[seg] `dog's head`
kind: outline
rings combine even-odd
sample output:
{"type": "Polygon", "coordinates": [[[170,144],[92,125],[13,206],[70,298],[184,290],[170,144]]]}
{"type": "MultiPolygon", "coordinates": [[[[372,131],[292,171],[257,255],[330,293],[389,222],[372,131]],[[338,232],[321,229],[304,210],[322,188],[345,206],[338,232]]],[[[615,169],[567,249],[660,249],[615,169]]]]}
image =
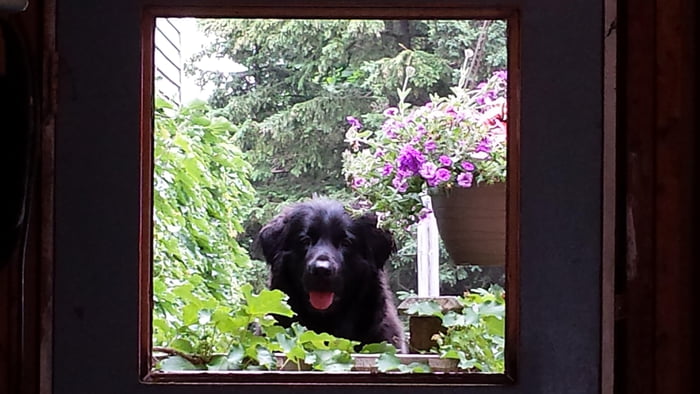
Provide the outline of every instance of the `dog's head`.
{"type": "Polygon", "coordinates": [[[315,199],[309,202],[293,205],[269,222],[260,232],[258,241],[266,260],[271,267],[271,287],[285,291],[290,297],[290,303],[310,307],[317,312],[331,310],[353,291],[352,287],[361,286],[376,277],[395,247],[391,233],[377,228],[376,218],[371,213],[354,219],[347,214],[339,202],[315,199]]]}

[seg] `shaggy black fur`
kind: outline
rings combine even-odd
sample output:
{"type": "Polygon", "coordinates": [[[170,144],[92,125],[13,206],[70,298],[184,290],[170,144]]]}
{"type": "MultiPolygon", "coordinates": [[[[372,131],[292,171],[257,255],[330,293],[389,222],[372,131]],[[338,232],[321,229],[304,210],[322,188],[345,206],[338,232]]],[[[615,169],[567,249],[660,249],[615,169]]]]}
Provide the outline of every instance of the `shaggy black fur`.
{"type": "Polygon", "coordinates": [[[289,304],[297,315],[292,319],[279,317],[280,323],[289,326],[294,320],[317,332],[326,332],[336,336],[359,341],[363,344],[385,341],[393,344],[401,351],[405,350],[403,332],[383,268],[386,261],[395,248],[393,237],[389,232],[379,229],[374,215],[369,214],[356,218],[351,218],[340,203],[331,200],[315,199],[311,201],[290,206],[261,229],[258,241],[270,269],[270,288],[281,290],[289,296],[289,304]]]}

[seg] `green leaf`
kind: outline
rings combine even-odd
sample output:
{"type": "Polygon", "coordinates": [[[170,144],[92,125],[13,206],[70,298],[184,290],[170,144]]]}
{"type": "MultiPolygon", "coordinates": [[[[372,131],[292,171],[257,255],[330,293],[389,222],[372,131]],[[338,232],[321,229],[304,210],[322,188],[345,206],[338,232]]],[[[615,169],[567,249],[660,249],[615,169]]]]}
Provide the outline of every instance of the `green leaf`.
{"type": "Polygon", "coordinates": [[[405,366],[407,368],[405,368],[407,372],[418,373],[430,373],[433,371],[432,370],[428,364],[417,362],[413,362],[405,366]]]}
{"type": "Polygon", "coordinates": [[[259,295],[255,295],[250,292],[244,294],[246,302],[246,311],[252,316],[263,316],[269,313],[290,317],[294,316],[294,313],[286,302],[287,296],[282,292],[278,290],[268,290],[266,289],[261,291],[259,295]]]}
{"type": "Polygon", "coordinates": [[[396,355],[388,353],[383,353],[377,358],[376,365],[380,372],[387,372],[392,371],[399,370],[402,364],[400,360],[396,355]]]}
{"type": "Polygon", "coordinates": [[[350,354],[336,349],[321,349],[313,351],[315,358],[313,365],[314,369],[330,372],[337,372],[348,371],[352,369],[354,365],[354,363],[350,354]]]}
{"type": "Polygon", "coordinates": [[[242,363],[245,357],[245,351],[241,345],[232,346],[227,356],[227,361],[230,367],[229,369],[240,369],[242,363]]]}
{"type": "Polygon", "coordinates": [[[227,357],[223,355],[217,355],[212,358],[210,362],[206,364],[207,369],[217,371],[235,369],[228,361],[227,357]]]}
{"type": "Polygon", "coordinates": [[[276,364],[275,360],[271,351],[263,346],[256,346],[256,355],[255,359],[258,361],[259,365],[272,369],[276,364]]]}
{"type": "Polygon", "coordinates": [[[380,343],[367,344],[361,348],[360,353],[376,354],[385,353],[391,354],[395,354],[397,351],[396,347],[386,342],[382,342],[380,343]]]}
{"type": "Polygon", "coordinates": [[[431,300],[432,301],[423,301],[415,303],[409,306],[406,313],[410,315],[425,316],[442,316],[442,309],[440,305],[436,302],[431,300]]]}
{"type": "Polygon", "coordinates": [[[175,349],[181,351],[185,353],[194,353],[194,348],[189,340],[182,338],[178,338],[171,342],[170,346],[175,349]]]}
{"type": "Polygon", "coordinates": [[[195,365],[181,356],[171,356],[164,360],[160,364],[160,369],[164,371],[172,371],[195,370],[203,370],[207,368],[202,365],[195,365]]]}
{"type": "Polygon", "coordinates": [[[505,335],[505,320],[494,316],[485,316],[483,320],[487,328],[488,333],[492,335],[499,336],[501,337],[505,335]]]}

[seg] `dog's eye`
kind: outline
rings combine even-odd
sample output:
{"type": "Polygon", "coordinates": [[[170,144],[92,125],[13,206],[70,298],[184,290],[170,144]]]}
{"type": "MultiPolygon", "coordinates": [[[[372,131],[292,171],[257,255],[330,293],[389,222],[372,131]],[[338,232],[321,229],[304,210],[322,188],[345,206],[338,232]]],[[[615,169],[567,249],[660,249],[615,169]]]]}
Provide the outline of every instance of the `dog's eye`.
{"type": "Polygon", "coordinates": [[[299,237],[299,241],[301,245],[305,246],[309,246],[311,243],[311,239],[309,236],[305,235],[302,235],[299,237]]]}

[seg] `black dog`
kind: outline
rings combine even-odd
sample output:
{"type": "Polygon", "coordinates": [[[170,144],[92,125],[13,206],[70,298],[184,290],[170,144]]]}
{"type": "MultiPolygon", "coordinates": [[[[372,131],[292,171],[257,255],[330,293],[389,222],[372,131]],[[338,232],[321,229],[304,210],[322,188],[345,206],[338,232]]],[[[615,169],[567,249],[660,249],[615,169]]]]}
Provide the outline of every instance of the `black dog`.
{"type": "Polygon", "coordinates": [[[383,268],[384,264],[395,248],[393,238],[389,232],[377,228],[376,218],[370,214],[354,219],[347,214],[340,203],[322,198],[290,206],[261,229],[258,241],[270,269],[270,288],[281,290],[289,296],[289,304],[297,314],[293,319],[277,317],[281,324],[288,326],[295,320],[315,332],[326,332],[336,336],[358,341],[364,344],[386,341],[393,344],[401,351],[405,350],[403,332],[383,268]]]}

